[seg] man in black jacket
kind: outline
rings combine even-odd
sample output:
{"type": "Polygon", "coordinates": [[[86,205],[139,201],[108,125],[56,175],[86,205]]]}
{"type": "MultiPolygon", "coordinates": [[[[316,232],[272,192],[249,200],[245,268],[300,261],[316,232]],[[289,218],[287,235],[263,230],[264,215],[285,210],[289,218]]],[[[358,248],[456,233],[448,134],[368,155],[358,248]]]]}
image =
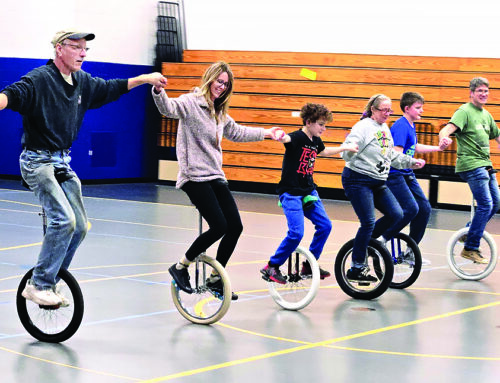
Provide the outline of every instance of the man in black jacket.
{"type": "Polygon", "coordinates": [[[20,113],[23,117],[24,132],[22,142],[24,149],[20,157],[20,164],[22,177],[39,200],[47,215],[48,225],[37,263],[34,269],[33,276],[22,293],[24,297],[42,305],[64,305],[69,303],[57,290],[56,278],[60,268],[67,269],[77,249],[87,232],[87,216],[83,204],[80,180],[70,166],[69,150],[80,129],[85,112],[89,109],[98,108],[117,99],[134,87],[147,83],[156,86],[164,86],[167,80],[159,73],[144,74],[130,79],[115,79],[106,81],[91,75],[80,69],[87,53],[87,42],[95,38],[94,34],[68,30],[57,32],[52,41],[55,52],[55,58],[46,64],[31,71],[16,82],[6,87],[0,94],[0,110],[7,108],[20,113]]]}

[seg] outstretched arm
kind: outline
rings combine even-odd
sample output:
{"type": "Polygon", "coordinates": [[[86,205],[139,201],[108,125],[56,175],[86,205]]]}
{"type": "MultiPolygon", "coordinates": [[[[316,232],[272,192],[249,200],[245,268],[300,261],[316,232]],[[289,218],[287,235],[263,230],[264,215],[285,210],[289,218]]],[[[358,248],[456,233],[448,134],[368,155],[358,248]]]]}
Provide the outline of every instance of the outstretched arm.
{"type": "Polygon", "coordinates": [[[331,156],[342,152],[347,151],[355,153],[358,152],[358,145],[355,143],[345,143],[341,145],[336,147],[325,147],[325,149],[318,155],[325,156],[331,156]]]}
{"type": "Polygon", "coordinates": [[[445,136],[440,140],[439,145],[431,145],[417,144],[416,147],[415,152],[418,153],[425,153],[441,151],[448,147],[452,142],[451,138],[447,136],[445,136]]]}
{"type": "Polygon", "coordinates": [[[128,80],[128,89],[130,90],[138,86],[145,84],[149,84],[155,87],[156,90],[158,91],[162,88],[167,84],[167,80],[161,73],[155,72],[153,73],[140,75],[136,77],[130,78],[128,80]]]}
{"type": "Polygon", "coordinates": [[[8,98],[6,94],[4,93],[0,93],[0,110],[2,110],[7,107],[8,103],[8,98]]]}

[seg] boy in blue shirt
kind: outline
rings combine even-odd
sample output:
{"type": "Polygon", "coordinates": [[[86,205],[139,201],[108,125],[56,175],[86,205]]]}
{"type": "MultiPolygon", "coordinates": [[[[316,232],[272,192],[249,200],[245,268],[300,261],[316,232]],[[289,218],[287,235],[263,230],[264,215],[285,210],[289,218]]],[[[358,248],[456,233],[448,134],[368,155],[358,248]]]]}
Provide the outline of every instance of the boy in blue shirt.
{"type": "MultiPolygon", "coordinates": [[[[415,175],[412,169],[401,169],[391,168],[387,182],[387,185],[398,201],[403,210],[403,219],[401,222],[401,230],[409,223],[410,227],[409,235],[418,245],[423,237],[432,210],[429,202],[416,179],[415,175]]],[[[423,112],[423,108],[424,100],[423,96],[415,92],[406,92],[401,96],[400,105],[404,115],[394,123],[390,129],[394,143],[394,149],[407,155],[413,157],[415,153],[426,153],[440,151],[447,147],[451,143],[451,139],[447,138],[441,140],[438,146],[425,145],[418,143],[415,127],[415,121],[420,120],[423,112]]],[[[430,264],[430,261],[422,259],[423,264],[430,264]]],[[[412,261],[411,254],[408,261],[412,261]]]]}

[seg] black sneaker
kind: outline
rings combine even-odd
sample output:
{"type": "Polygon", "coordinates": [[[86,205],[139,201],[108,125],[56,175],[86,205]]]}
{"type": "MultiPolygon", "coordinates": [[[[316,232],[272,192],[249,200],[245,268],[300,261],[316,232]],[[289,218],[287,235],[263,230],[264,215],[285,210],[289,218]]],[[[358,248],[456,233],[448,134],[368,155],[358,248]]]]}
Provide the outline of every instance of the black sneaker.
{"type": "MultiPolygon", "coordinates": [[[[302,263],[301,276],[309,277],[312,277],[312,271],[310,265],[308,261],[305,261],[302,263]]],[[[331,276],[330,272],[327,271],[319,267],[320,275],[320,279],[322,280],[326,278],[331,276]]]]}
{"type": "Polygon", "coordinates": [[[360,268],[352,267],[347,271],[346,276],[348,280],[354,282],[358,282],[361,284],[368,284],[373,282],[377,282],[378,280],[377,278],[373,276],[368,274],[370,270],[369,267],[365,266],[366,267],[360,268]]]}
{"type": "Polygon", "coordinates": [[[282,275],[280,269],[279,271],[279,267],[269,266],[269,264],[259,271],[262,273],[262,278],[267,281],[275,282],[281,284],[285,284],[287,283],[287,279],[282,275]]]}
{"type": "Polygon", "coordinates": [[[407,264],[411,266],[414,266],[415,264],[415,257],[413,252],[411,248],[407,248],[401,256],[402,262],[407,264]]]}
{"type": "Polygon", "coordinates": [[[177,269],[176,264],[174,264],[169,268],[169,272],[173,278],[178,287],[183,291],[189,294],[193,294],[193,290],[190,285],[190,277],[187,268],[177,269]]]}
{"type": "MultiPolygon", "coordinates": [[[[206,285],[214,294],[217,298],[222,300],[224,296],[223,292],[223,288],[222,281],[219,277],[217,280],[212,282],[207,280],[206,285]]],[[[232,293],[231,300],[236,300],[239,298],[238,295],[233,292],[232,293]]]]}

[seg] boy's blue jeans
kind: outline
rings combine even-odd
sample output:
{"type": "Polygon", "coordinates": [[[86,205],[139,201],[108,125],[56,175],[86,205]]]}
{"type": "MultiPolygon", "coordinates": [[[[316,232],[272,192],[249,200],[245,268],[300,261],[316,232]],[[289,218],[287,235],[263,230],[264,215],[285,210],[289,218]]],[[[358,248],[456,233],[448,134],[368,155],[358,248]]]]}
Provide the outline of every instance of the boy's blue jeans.
{"type": "Polygon", "coordinates": [[[430,204],[414,175],[414,174],[405,175],[399,174],[390,174],[387,181],[387,185],[399,203],[403,211],[403,220],[400,222],[398,231],[402,230],[406,225],[410,224],[409,235],[418,245],[423,237],[429,220],[432,209],[430,204]]]}
{"type": "Polygon", "coordinates": [[[87,216],[83,204],[80,181],[69,165],[71,158],[67,150],[54,152],[43,150],[32,151],[25,149],[20,155],[20,165],[22,177],[39,200],[47,216],[48,223],[42,246],[33,274],[32,281],[38,289],[51,289],[58,281],[57,275],[61,267],[67,270],[78,247],[87,233],[87,216]],[[56,169],[66,174],[66,180],[60,184],[55,177],[56,169]]]}
{"type": "Polygon", "coordinates": [[[366,265],[366,253],[369,241],[372,237],[377,238],[382,235],[387,239],[389,239],[399,232],[400,223],[403,218],[403,212],[398,202],[386,185],[385,181],[375,179],[366,175],[356,172],[345,166],[342,175],[342,183],[346,195],[350,201],[360,222],[360,226],[355,237],[352,255],[352,266],[360,268],[366,265]],[[384,215],[376,221],[375,208],[384,215]]]}
{"type": "Polygon", "coordinates": [[[481,167],[471,170],[457,173],[463,180],[467,182],[470,188],[477,205],[475,211],[469,230],[465,244],[465,247],[470,250],[479,248],[481,238],[485,229],[487,222],[493,217],[500,207],[500,200],[498,184],[494,173],[490,174],[485,167],[481,167]]]}
{"type": "MultiPolygon", "coordinates": [[[[287,220],[288,228],[287,236],[281,243],[276,252],[270,259],[270,263],[274,265],[282,265],[286,260],[299,245],[304,235],[304,217],[308,218],[315,226],[315,233],[309,249],[316,259],[319,259],[332,228],[332,224],[328,216],[320,199],[317,200],[310,209],[304,210],[302,203],[303,196],[295,196],[288,193],[284,193],[279,197],[287,220]]],[[[317,191],[315,190],[310,194],[319,198],[317,191]]]]}

